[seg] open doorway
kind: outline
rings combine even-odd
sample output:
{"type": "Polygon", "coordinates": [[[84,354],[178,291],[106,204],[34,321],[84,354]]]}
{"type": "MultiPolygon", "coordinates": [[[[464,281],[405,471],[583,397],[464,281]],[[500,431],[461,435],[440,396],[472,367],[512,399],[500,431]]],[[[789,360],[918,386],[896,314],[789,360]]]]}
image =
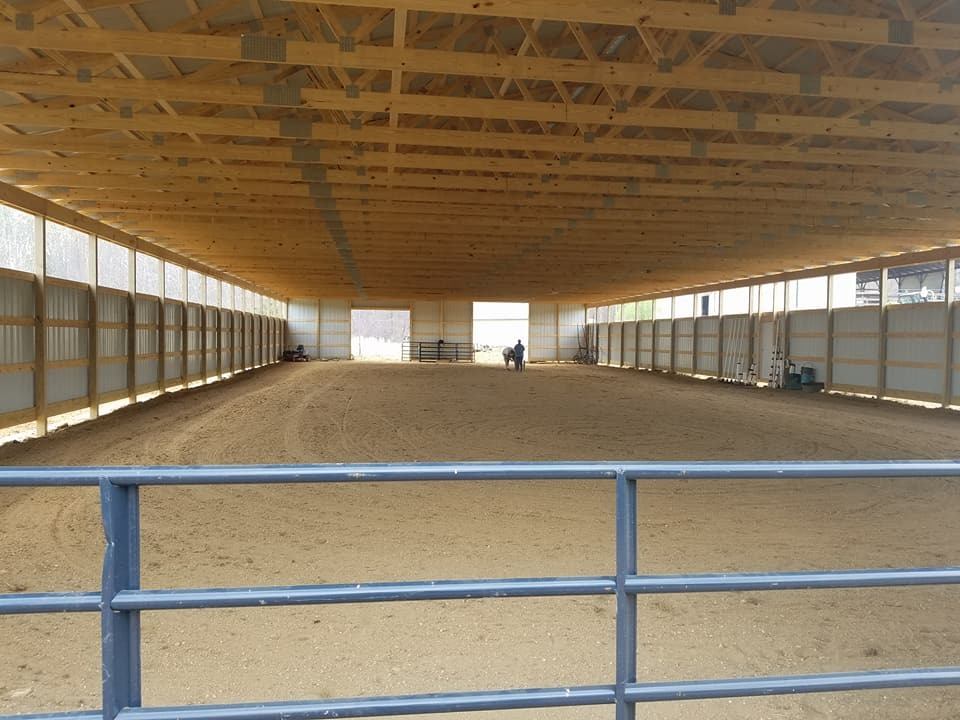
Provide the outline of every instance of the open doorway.
{"type": "Polygon", "coordinates": [[[529,307],[528,303],[475,302],[473,306],[473,336],[476,349],[475,362],[486,364],[501,364],[503,360],[502,350],[506,347],[513,347],[519,338],[525,346],[529,346],[529,307]]]}
{"type": "Polygon", "coordinates": [[[358,360],[387,361],[401,361],[404,342],[408,341],[410,334],[410,311],[393,309],[353,309],[351,319],[352,330],[351,335],[351,350],[353,359],[358,360]]]}

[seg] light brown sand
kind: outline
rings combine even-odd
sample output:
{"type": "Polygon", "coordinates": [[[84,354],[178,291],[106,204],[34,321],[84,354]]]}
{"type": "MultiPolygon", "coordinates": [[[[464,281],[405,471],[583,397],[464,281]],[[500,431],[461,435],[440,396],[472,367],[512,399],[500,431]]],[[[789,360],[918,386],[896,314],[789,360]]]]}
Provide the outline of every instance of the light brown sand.
{"type": "MultiPolygon", "coordinates": [[[[832,459],[960,456],[960,418],[950,413],[861,400],[753,390],[623,370],[569,366],[530,366],[523,376],[494,367],[312,363],[271,367],[218,386],[173,395],[21,446],[0,449],[0,464],[166,464],[487,459],[832,459]]],[[[438,485],[146,489],[142,495],[145,587],[340,582],[404,579],[612,573],[614,488],[608,483],[438,485]]],[[[153,613],[143,616],[145,703],[179,704],[611,682],[613,675],[613,602],[609,597],[153,613]]],[[[642,573],[960,564],[960,483],[939,480],[783,482],[676,482],[645,485],[640,496],[642,573]]],[[[662,597],[640,600],[640,679],[666,679],[957,664],[960,653],[957,588],[662,597]]],[[[0,592],[98,588],[102,541],[96,493],[92,489],[0,490],[0,592]]],[[[99,707],[98,618],[92,615],[0,617],[0,713],[99,707]]],[[[868,718],[875,720],[953,718],[960,714],[960,691],[937,689],[649,706],[644,718],[868,718]]],[[[612,718],[612,708],[581,708],[564,711],[494,714],[506,718],[612,718]]]]}

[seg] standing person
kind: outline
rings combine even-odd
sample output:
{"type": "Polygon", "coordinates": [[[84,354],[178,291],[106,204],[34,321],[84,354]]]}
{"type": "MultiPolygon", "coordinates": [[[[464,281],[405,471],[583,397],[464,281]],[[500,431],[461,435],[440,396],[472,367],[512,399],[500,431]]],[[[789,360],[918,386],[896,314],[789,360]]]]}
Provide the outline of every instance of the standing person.
{"type": "Polygon", "coordinates": [[[524,366],[524,358],[525,348],[520,339],[518,339],[517,343],[514,347],[514,356],[515,370],[522,373],[524,366]]]}

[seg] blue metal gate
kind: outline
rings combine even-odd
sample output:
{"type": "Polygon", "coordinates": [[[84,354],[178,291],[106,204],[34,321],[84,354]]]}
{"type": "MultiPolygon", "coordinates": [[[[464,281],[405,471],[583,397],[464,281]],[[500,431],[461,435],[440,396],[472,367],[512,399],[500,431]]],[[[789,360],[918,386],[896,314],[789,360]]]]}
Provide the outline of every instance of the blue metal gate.
{"type": "Polygon", "coordinates": [[[792,676],[646,683],[636,682],[637,594],[759,591],[959,584],[960,567],[654,576],[637,573],[637,482],[645,480],[960,477],[960,461],[910,461],[906,462],[863,462],[617,463],[605,462],[424,464],[103,468],[0,468],[0,487],[23,487],[99,485],[106,540],[101,592],[0,595],[0,613],[100,612],[102,626],[103,711],[28,716],[75,720],[299,720],[615,704],[617,720],[633,719],[637,703],[930,686],[960,685],[960,666],[792,676]],[[601,479],[616,482],[616,575],[327,585],[150,590],[140,590],[139,487],[149,485],[193,485],[428,481],[568,480],[601,479]],[[579,596],[616,595],[616,679],[604,685],[268,703],[171,707],[141,707],[140,612],[160,610],[482,598],[579,596]]]}

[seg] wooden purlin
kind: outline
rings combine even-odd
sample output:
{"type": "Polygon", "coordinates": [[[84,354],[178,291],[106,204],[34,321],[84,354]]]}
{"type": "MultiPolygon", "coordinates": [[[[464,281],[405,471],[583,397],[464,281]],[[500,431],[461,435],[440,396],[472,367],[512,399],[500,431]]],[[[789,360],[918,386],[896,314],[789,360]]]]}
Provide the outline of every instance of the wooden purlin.
{"type": "Polygon", "coordinates": [[[517,288],[575,299],[703,282],[810,265],[809,254],[830,262],[955,242],[960,237],[957,109],[960,105],[958,25],[942,22],[935,5],[919,12],[892,0],[857,6],[852,16],[819,12],[817,0],[802,0],[798,11],[776,10],[768,0],[751,0],[726,16],[712,3],[617,0],[599,5],[575,0],[493,0],[475,8],[457,0],[329,3],[297,1],[291,15],[266,17],[259,5],[222,0],[173,19],[154,33],[130,1],[61,0],[36,4],[32,28],[0,23],[0,44],[25,49],[27,60],[0,67],[0,85],[17,103],[0,107],[0,122],[16,132],[0,135],[0,175],[109,223],[257,281],[340,294],[351,290],[326,223],[336,207],[335,235],[347,235],[365,286],[376,296],[417,296],[422,287],[461,297],[468,291],[494,298],[517,288]],[[259,56],[241,36],[252,32],[275,38],[259,56]],[[104,7],[124,13],[134,30],[108,26],[104,7]],[[135,60],[155,57],[168,74],[145,73],[135,60]],[[875,45],[899,50],[895,68],[877,52],[875,45]],[[787,50],[768,66],[772,43],[787,50]]]}

